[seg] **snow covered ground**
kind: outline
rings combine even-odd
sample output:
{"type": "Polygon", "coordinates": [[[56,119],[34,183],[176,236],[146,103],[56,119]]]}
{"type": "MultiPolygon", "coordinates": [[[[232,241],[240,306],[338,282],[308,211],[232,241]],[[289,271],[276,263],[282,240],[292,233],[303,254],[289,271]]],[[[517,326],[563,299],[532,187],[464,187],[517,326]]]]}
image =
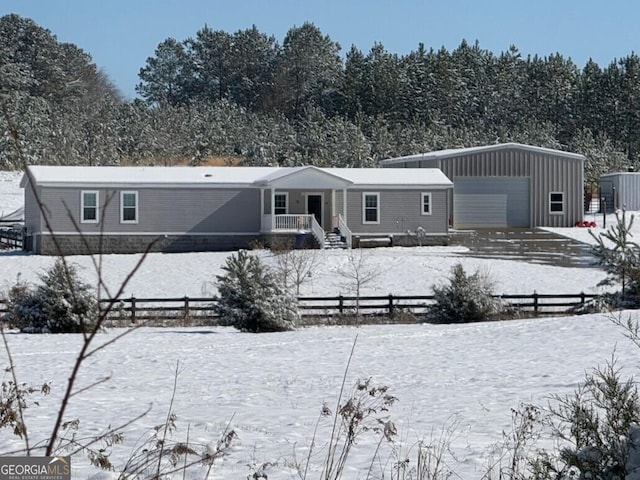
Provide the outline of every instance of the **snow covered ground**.
{"type": "MultiPolygon", "coordinates": [[[[452,456],[447,456],[448,465],[461,479],[480,479],[490,462],[496,461],[503,431],[510,431],[511,411],[525,401],[545,405],[550,395],[571,393],[583,379],[586,371],[609,360],[614,351],[626,373],[634,373],[639,364],[638,351],[606,314],[462,325],[420,325],[307,328],[292,332],[258,335],[240,333],[228,328],[140,329],[102,350],[86,362],[78,384],[87,386],[108,376],[109,380],[73,398],[66,420],[80,419],[78,435],[93,435],[120,424],[151,407],[149,414],[125,429],[125,444],[116,447],[110,460],[120,466],[167,415],[177,362],[178,386],[173,408],[178,417],[174,439],[208,445],[229,425],[238,434],[229,455],[213,468],[212,479],[248,478],[264,464],[269,480],[300,478],[294,466],[304,464],[324,402],[334,411],[344,372],[354,341],[355,350],[345,385],[350,388],[357,379],[371,378],[376,385],[386,385],[399,400],[390,413],[399,433],[393,446],[381,450],[371,478],[390,478],[392,463],[409,455],[415,467],[417,443],[450,428],[452,456]]],[[[431,285],[445,281],[453,264],[460,261],[468,271],[479,268],[491,274],[500,293],[596,292],[604,274],[596,268],[562,268],[506,260],[467,258],[461,248],[424,248],[384,248],[367,251],[367,265],[380,272],[375,282],[365,286],[363,293],[429,294],[431,285]]],[[[14,333],[7,336],[19,380],[32,384],[51,381],[52,393],[26,412],[32,445],[43,440],[50,431],[81,338],[75,335],[25,335],[14,333]]],[[[126,296],[200,296],[216,290],[213,282],[227,253],[151,254],[125,290],[126,296]]],[[[311,280],[303,285],[303,294],[347,293],[349,286],[335,273],[348,260],[346,251],[323,251],[311,280]]],[[[18,275],[31,282],[54,261],[50,258],[6,252],[0,254],[0,292],[12,285],[18,275]]],[[[379,437],[365,434],[354,450],[344,479],[366,478],[379,437]]],[[[139,257],[135,255],[104,256],[103,274],[113,291],[139,257]]],[[[0,210],[12,211],[21,205],[19,174],[0,174],[0,210]]],[[[330,433],[329,418],[321,418],[307,478],[318,478],[330,433]]],[[[73,478],[87,478],[95,473],[81,456],[73,459],[73,478]]],[[[96,275],[86,257],[70,257],[88,281],[95,282],[96,275]]],[[[6,430],[0,436],[0,454],[24,445],[6,430]]],[[[584,228],[559,229],[566,235],[586,241],[591,240],[584,228]]],[[[122,332],[115,330],[100,335],[98,341],[103,344],[122,332]]],[[[0,367],[8,366],[6,350],[0,350],[0,367]]],[[[637,318],[637,312],[623,312],[623,318],[637,318]]],[[[188,478],[203,478],[202,469],[188,478]]]]}

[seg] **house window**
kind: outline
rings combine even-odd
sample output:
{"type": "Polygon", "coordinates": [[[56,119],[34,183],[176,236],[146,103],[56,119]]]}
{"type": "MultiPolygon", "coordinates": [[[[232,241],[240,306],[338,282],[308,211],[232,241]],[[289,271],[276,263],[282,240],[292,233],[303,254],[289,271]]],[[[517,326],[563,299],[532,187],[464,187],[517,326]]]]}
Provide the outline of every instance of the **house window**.
{"type": "Polygon", "coordinates": [[[379,193],[369,193],[365,192],[363,195],[363,224],[380,224],[379,215],[379,193]]]}
{"type": "Polygon", "coordinates": [[[138,191],[122,191],[120,197],[121,210],[120,211],[120,219],[121,223],[138,223],[138,191]]]}
{"type": "Polygon", "coordinates": [[[98,191],[81,191],[81,223],[98,223],[98,191]]]}
{"type": "Polygon", "coordinates": [[[432,211],[431,209],[432,207],[432,197],[431,193],[422,193],[421,196],[421,214],[424,215],[431,215],[432,211]]]}
{"type": "Polygon", "coordinates": [[[274,214],[279,215],[288,214],[288,193],[276,193],[274,196],[274,214]]]}
{"type": "Polygon", "coordinates": [[[564,213],[564,194],[561,192],[550,192],[550,201],[549,205],[551,214],[560,214],[564,213]]]}

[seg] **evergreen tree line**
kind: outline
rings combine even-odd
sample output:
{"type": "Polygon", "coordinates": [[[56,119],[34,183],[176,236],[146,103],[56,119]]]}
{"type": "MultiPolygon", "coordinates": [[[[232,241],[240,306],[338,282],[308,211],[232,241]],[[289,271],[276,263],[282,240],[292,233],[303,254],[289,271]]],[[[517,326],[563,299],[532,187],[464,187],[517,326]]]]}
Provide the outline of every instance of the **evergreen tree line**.
{"type": "MultiPolygon", "coordinates": [[[[380,159],[428,151],[513,141],[586,154],[586,181],[595,183],[601,173],[626,169],[640,162],[640,57],[633,53],[602,68],[591,60],[581,69],[560,54],[523,57],[514,45],[498,55],[464,40],[454,51],[427,49],[421,44],[406,56],[390,53],[378,42],[366,53],[353,46],[342,57],[340,45],[311,23],[290,29],[281,43],[254,27],[232,33],[203,28],[194,37],[181,41],[172,38],[164,39],[139,71],[138,100],[126,101],[86,52],[72,44],[58,42],[54,35],[31,20],[12,14],[0,18],[0,96],[5,112],[18,131],[29,163],[86,165],[203,163],[213,156],[250,165],[375,166],[380,159]]],[[[14,168],[19,165],[9,134],[0,139],[0,168],[14,168]]],[[[1,119],[7,133],[6,117],[1,119]]]]}

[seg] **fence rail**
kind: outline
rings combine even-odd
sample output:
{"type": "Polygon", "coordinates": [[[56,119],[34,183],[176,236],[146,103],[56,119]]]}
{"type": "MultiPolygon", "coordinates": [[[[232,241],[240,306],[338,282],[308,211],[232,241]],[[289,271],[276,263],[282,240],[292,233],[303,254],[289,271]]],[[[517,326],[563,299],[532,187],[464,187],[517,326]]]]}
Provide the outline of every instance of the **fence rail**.
{"type": "MultiPolygon", "coordinates": [[[[139,298],[133,297],[99,301],[102,311],[108,311],[107,322],[112,325],[124,325],[132,323],[145,322],[162,325],[164,321],[181,321],[185,323],[208,322],[214,323],[217,319],[213,309],[215,299],[210,297],[199,297],[191,298],[186,296],[177,298],[139,298]]],[[[360,297],[339,295],[330,297],[312,296],[298,297],[299,307],[303,319],[322,318],[348,316],[357,312],[365,315],[394,318],[397,313],[408,312],[418,315],[425,314],[434,300],[434,295],[404,295],[364,296],[360,297]]],[[[494,296],[518,311],[536,316],[567,313],[600,295],[583,293],[573,294],[540,294],[535,292],[531,294],[507,294],[494,296]]],[[[0,314],[6,312],[6,302],[0,299],[0,314]]]]}
{"type": "Polygon", "coordinates": [[[23,233],[21,229],[19,229],[8,227],[4,227],[0,223],[0,248],[22,249],[23,245],[23,233]]]}

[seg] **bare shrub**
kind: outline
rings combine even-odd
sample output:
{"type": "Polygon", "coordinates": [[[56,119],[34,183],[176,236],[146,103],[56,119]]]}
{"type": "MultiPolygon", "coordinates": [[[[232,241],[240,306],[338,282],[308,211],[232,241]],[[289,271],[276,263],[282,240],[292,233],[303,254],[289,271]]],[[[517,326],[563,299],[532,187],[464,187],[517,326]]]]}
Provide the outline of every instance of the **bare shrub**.
{"type": "Polygon", "coordinates": [[[364,253],[363,249],[352,249],[348,251],[347,262],[339,268],[337,272],[345,281],[344,286],[356,295],[355,314],[360,315],[360,298],[362,288],[369,284],[379,276],[381,272],[379,268],[371,263],[371,258],[364,253]]]}
{"type": "Polygon", "coordinates": [[[518,409],[511,409],[511,428],[503,432],[503,439],[501,443],[495,445],[493,453],[489,461],[484,478],[489,479],[494,478],[516,480],[530,478],[537,469],[537,464],[540,457],[540,452],[535,450],[535,446],[542,433],[546,421],[546,417],[542,409],[530,404],[521,404],[518,409]]]}
{"type": "Polygon", "coordinates": [[[319,250],[315,249],[295,249],[293,240],[286,238],[280,238],[272,242],[271,249],[275,263],[275,269],[282,280],[285,289],[295,289],[295,294],[299,296],[301,286],[311,278],[313,271],[317,268],[319,261],[319,250]]]}
{"type": "Polygon", "coordinates": [[[180,367],[180,362],[177,362],[174,374],[174,381],[171,398],[165,421],[153,427],[145,441],[134,450],[123,469],[119,479],[137,479],[144,478],[153,479],[168,478],[177,473],[184,473],[192,467],[199,466],[205,469],[204,478],[208,478],[216,460],[228,455],[232,443],[237,436],[234,430],[227,427],[215,444],[200,444],[190,441],[188,429],[185,441],[178,441],[173,439],[177,429],[177,414],[172,410],[177,389],[180,367]]]}

